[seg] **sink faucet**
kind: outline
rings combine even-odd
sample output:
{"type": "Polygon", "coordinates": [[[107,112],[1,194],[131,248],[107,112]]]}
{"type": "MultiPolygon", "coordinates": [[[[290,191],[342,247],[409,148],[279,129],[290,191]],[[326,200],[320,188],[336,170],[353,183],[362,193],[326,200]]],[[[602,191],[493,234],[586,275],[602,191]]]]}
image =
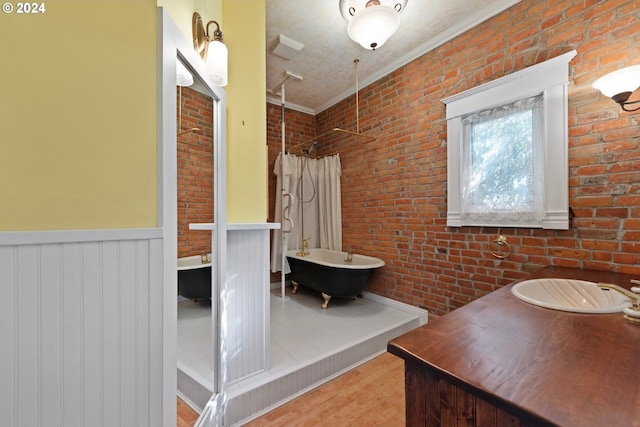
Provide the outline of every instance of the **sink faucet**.
{"type": "MultiPolygon", "coordinates": [[[[640,287],[633,287],[629,290],[614,284],[601,282],[596,285],[602,289],[609,290],[613,290],[623,295],[632,302],[632,307],[623,309],[623,317],[635,323],[640,323],[640,287]]],[[[631,280],[632,283],[636,284],[640,284],[640,281],[636,280],[631,280]]]]}
{"type": "Polygon", "coordinates": [[[609,283],[601,282],[597,284],[599,288],[607,290],[613,290],[618,292],[622,294],[626,297],[632,302],[634,309],[640,310],[640,294],[635,293],[620,286],[609,283]]]}

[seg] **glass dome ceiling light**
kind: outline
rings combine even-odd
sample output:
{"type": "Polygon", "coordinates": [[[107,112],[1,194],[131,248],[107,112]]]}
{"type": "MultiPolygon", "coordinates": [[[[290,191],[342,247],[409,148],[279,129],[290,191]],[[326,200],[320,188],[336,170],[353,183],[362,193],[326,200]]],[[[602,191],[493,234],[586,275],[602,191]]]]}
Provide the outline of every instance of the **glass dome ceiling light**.
{"type": "Polygon", "coordinates": [[[366,49],[374,50],[382,46],[397,30],[399,26],[399,15],[404,9],[408,0],[340,0],[339,6],[343,17],[348,23],[348,34],[351,39],[359,44],[366,49]]]}

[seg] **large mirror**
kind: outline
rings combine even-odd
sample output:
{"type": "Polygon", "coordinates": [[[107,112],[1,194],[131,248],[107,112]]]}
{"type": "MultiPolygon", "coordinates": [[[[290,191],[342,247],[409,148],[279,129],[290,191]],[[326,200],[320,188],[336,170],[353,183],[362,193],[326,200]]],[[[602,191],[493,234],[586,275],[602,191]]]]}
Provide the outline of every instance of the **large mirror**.
{"type": "Polygon", "coordinates": [[[212,395],[219,392],[218,354],[217,331],[219,327],[213,275],[215,261],[214,234],[205,224],[215,224],[215,152],[214,135],[216,123],[214,112],[215,101],[202,79],[182,58],[178,58],[177,65],[176,141],[177,173],[177,253],[178,257],[177,349],[178,396],[203,412],[212,395]]]}
{"type": "MultiPolygon", "coordinates": [[[[161,96],[161,164],[162,188],[159,192],[162,207],[161,222],[165,230],[173,230],[165,235],[165,255],[177,257],[177,277],[173,290],[170,281],[164,292],[166,318],[164,348],[165,355],[175,354],[173,372],[178,374],[175,382],[165,379],[164,390],[166,403],[170,399],[172,386],[174,403],[177,393],[190,404],[202,411],[197,426],[221,426],[225,399],[224,387],[224,342],[220,326],[223,322],[224,308],[220,294],[225,279],[226,215],[226,196],[225,103],[224,92],[221,88],[213,86],[204,73],[204,64],[189,42],[164,12],[161,23],[163,32],[162,69],[159,83],[161,96]]],[[[164,375],[169,375],[171,362],[167,362],[164,375]]]]}

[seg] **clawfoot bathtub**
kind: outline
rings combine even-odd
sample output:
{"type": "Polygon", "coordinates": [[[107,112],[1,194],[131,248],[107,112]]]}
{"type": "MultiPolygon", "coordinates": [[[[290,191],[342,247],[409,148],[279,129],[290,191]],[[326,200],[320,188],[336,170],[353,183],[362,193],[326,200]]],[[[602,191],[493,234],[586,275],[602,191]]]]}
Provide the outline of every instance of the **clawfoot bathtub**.
{"type": "Polygon", "coordinates": [[[178,276],[178,293],[186,298],[194,300],[207,300],[211,298],[211,289],[212,271],[211,254],[204,254],[201,256],[193,256],[178,258],[177,264],[178,276]]]}
{"type": "Polygon", "coordinates": [[[297,283],[322,293],[324,300],[322,308],[327,309],[329,300],[333,297],[355,297],[361,294],[374,271],[386,264],[380,259],[368,256],[324,249],[308,249],[309,254],[304,256],[297,255],[295,250],[287,251],[287,258],[291,271],[291,277],[294,288],[293,293],[297,292],[297,283]]]}

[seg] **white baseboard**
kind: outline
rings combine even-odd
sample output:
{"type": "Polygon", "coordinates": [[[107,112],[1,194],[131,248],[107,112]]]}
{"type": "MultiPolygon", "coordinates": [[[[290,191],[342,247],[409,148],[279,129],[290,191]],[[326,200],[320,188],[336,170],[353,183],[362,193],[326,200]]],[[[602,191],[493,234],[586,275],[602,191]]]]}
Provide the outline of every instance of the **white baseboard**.
{"type": "MultiPolygon", "coordinates": [[[[365,291],[361,294],[366,298],[384,305],[392,307],[402,311],[411,313],[417,315],[419,318],[420,325],[428,324],[428,311],[418,307],[391,299],[380,295],[365,291]]],[[[270,289],[272,290],[281,288],[281,282],[270,282],[270,289]]]]}
{"type": "Polygon", "coordinates": [[[397,301],[380,295],[365,291],[363,293],[363,297],[371,300],[397,309],[402,311],[411,313],[417,315],[419,318],[420,325],[428,324],[428,311],[418,307],[397,301]]]}

